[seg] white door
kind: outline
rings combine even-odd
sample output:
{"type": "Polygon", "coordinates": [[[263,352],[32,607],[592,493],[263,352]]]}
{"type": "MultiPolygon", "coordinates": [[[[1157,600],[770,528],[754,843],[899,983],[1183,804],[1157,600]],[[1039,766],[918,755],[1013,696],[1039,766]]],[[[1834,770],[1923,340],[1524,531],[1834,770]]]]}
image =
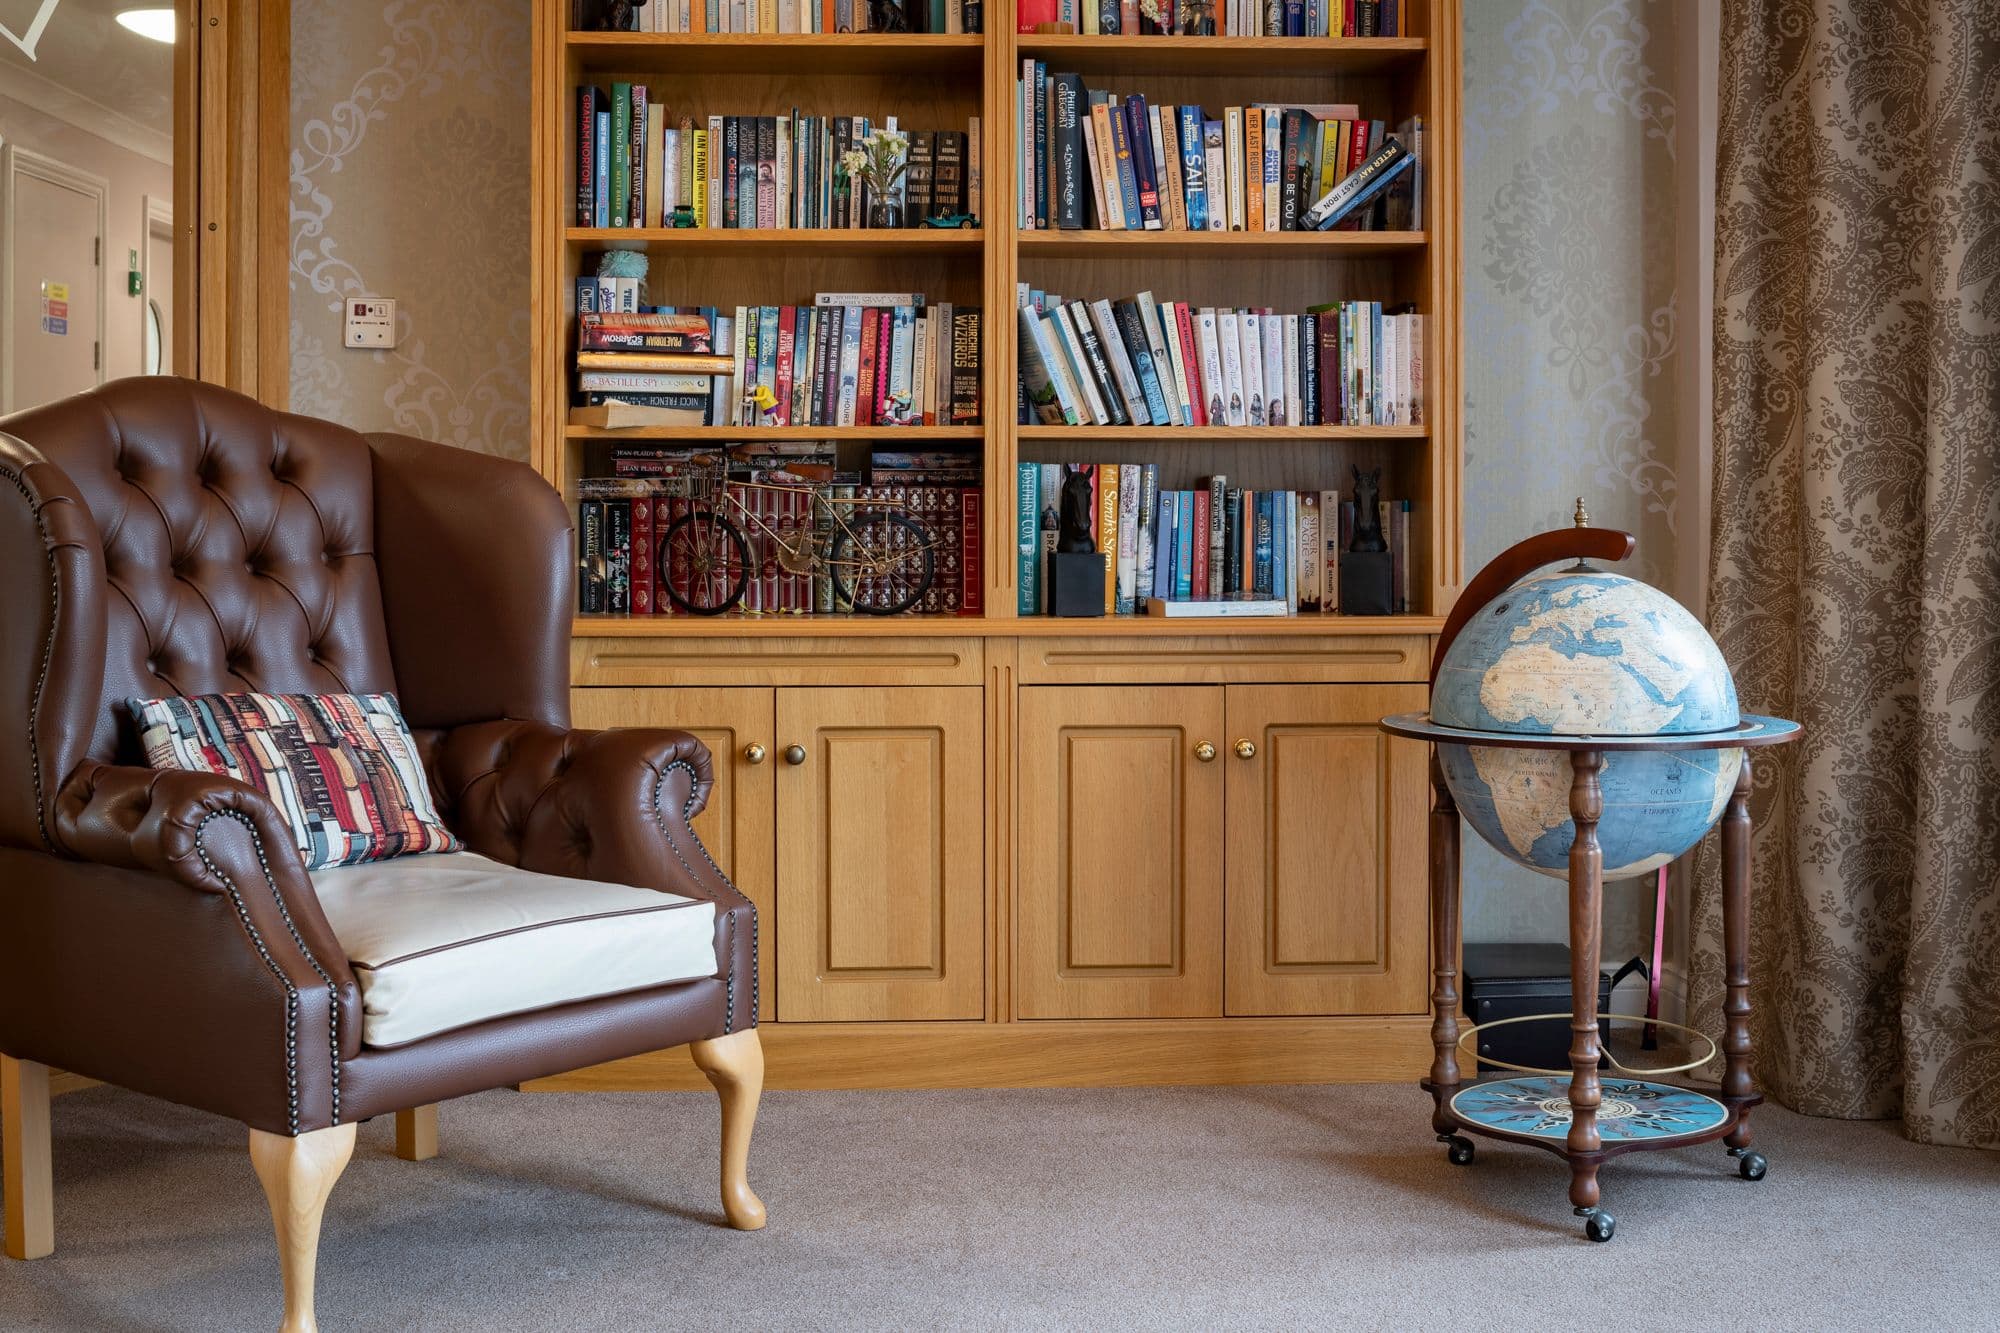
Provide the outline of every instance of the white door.
{"type": "Polygon", "coordinates": [[[4,149],[5,214],[0,219],[0,248],[4,248],[4,348],[0,348],[0,411],[12,411],[48,402],[102,383],[103,254],[107,189],[104,180],[13,145],[4,149]]]}
{"type": "Polygon", "coordinates": [[[174,370],[173,343],[173,223],[170,203],[149,196],[146,200],[146,238],[142,261],[144,297],[149,307],[144,332],[145,343],[141,366],[144,374],[171,374],[174,370]]]}

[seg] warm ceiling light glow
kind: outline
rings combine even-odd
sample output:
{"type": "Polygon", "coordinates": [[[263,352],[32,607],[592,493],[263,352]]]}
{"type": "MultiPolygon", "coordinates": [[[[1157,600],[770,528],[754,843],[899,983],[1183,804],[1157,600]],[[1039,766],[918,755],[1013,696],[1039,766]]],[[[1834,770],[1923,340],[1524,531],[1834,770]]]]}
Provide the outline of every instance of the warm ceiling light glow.
{"type": "Polygon", "coordinates": [[[176,17],[174,9],[166,7],[127,10],[116,14],[116,21],[125,28],[139,35],[159,42],[171,44],[175,41],[176,17]]]}

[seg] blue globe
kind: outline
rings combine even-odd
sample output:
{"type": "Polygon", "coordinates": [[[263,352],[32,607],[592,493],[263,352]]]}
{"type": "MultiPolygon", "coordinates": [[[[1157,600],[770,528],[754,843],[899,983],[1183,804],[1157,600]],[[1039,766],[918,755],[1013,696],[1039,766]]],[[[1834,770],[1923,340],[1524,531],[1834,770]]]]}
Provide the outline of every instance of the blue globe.
{"type": "MultiPolygon", "coordinates": [[[[1441,726],[1522,734],[1632,737],[1713,732],[1736,728],[1741,718],[1733,680],[1714,642],[1695,618],[1670,597],[1637,580],[1580,565],[1530,575],[1496,597],[1466,624],[1444,657],[1433,692],[1431,718],[1441,726]]],[[[1714,751],[1606,751],[1599,775],[1604,807],[1598,830],[1606,879],[1642,874],[1681,856],[1713,826],[1728,802],[1744,758],[1741,748],[1714,751]]],[[[1575,830],[1568,810],[1571,775],[1567,752],[1442,744],[1437,749],[1446,780],[1464,817],[1482,838],[1514,862],[1549,876],[1564,877],[1575,830]]]]}

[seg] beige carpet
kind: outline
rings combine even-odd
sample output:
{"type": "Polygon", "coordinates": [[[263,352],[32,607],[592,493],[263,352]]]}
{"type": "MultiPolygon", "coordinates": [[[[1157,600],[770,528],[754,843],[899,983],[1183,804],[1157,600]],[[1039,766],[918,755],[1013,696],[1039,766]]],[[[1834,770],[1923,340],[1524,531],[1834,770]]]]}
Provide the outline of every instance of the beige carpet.
{"type": "MultiPolygon", "coordinates": [[[[714,1100],[704,1095],[485,1094],[444,1108],[445,1157],[418,1166],[393,1159],[387,1119],[364,1126],[355,1158],[332,1198],[320,1263],[320,1316],[325,1333],[365,1330],[1471,1327],[1946,1328],[2000,1327],[2000,1154],[1912,1146],[1889,1125],[1808,1120],[1766,1107],[1757,1118],[1772,1170],[1761,1185],[1739,1181],[1719,1146],[1621,1159],[1606,1169],[1606,1205],[1620,1220],[1613,1243],[1588,1245],[1569,1214],[1560,1164],[1543,1153],[1482,1142],[1474,1167],[1452,1168],[1428,1132],[1425,1097],[1411,1086],[934,1093],[769,1093],[759,1122],[752,1174],[774,1218],[764,1234],[731,1234],[716,1222],[714,1100]]],[[[0,1329],[255,1330],[276,1326],[278,1279],[267,1215],[236,1126],[114,1090],[93,1089],[56,1102],[57,1256],[31,1265],[0,1260],[0,1329]]]]}

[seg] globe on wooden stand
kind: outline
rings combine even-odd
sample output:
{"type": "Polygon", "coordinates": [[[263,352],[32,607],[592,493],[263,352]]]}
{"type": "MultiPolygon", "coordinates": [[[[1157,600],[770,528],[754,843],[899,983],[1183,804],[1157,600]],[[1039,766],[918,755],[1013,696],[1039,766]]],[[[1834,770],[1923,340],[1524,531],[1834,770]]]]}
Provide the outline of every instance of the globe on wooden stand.
{"type": "Polygon", "coordinates": [[[1601,1207],[1600,1166],[1621,1154],[1723,1140],[1745,1180],[1762,1179],[1768,1162],[1750,1148],[1749,1114],[1761,1101],[1752,1076],[1748,989],[1751,749],[1795,740],[1796,723],[1740,713],[1732,679],[1712,640],[1690,613],[1654,588],[1588,563],[1626,559],[1637,544],[1629,533],[1590,527],[1580,498],[1575,527],[1537,535],[1503,552],[1469,583],[1444,625],[1431,666],[1431,713],[1385,717],[1382,730],[1433,745],[1430,875],[1434,965],[1432,1070],[1422,1086],[1433,1095],[1433,1127],[1455,1165],[1473,1162],[1474,1144],[1461,1131],[1544,1148],[1569,1162],[1571,1202],[1591,1241],[1611,1240],[1616,1220],[1601,1207]],[[1723,1079],[1713,1093],[1651,1080],[1705,1065],[1716,1052],[1711,1042],[1698,1058],[1673,1067],[1628,1069],[1601,1049],[1597,1008],[1603,879],[1641,874],[1668,863],[1700,840],[1721,819],[1726,996],[1723,1079]],[[1459,816],[1508,859],[1568,883],[1573,1002],[1568,1018],[1572,1032],[1569,1071],[1506,1066],[1514,1075],[1461,1080],[1459,1056],[1481,1029],[1460,1030],[1457,976],[1460,945],[1459,816]]]}

